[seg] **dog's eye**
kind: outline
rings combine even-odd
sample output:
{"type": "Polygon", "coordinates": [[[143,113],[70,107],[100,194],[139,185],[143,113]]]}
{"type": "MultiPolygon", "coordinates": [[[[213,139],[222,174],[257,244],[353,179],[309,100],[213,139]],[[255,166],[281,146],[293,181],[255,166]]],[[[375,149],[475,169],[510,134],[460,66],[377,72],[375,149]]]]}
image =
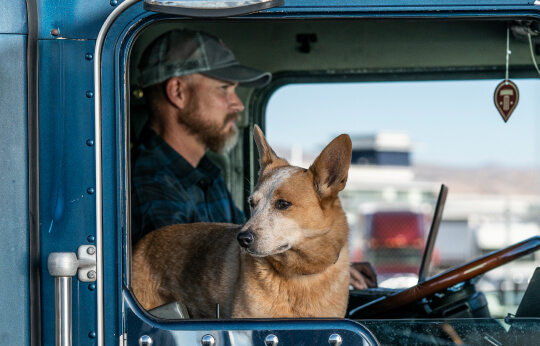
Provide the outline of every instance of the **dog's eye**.
{"type": "Polygon", "coordinates": [[[248,200],[249,207],[252,209],[254,209],[255,205],[252,197],[249,197],[248,200]]]}
{"type": "Polygon", "coordinates": [[[277,200],[275,204],[275,207],[280,210],[284,210],[288,208],[292,205],[290,202],[283,200],[279,199],[281,200],[277,200]]]}

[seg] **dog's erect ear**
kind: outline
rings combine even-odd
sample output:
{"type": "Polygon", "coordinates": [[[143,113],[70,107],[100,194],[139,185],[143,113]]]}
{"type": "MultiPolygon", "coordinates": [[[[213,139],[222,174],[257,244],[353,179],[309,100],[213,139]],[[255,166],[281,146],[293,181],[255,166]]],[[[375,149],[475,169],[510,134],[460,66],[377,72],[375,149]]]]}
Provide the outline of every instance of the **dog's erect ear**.
{"type": "Polygon", "coordinates": [[[317,192],[322,199],[329,197],[335,197],[339,191],[344,190],[348,176],[348,171],[351,163],[352,145],[350,138],[347,134],[342,134],[333,140],[321,153],[310,167],[309,170],[315,175],[314,183],[317,192]]]}
{"type": "Polygon", "coordinates": [[[259,153],[260,173],[262,173],[265,169],[269,169],[277,167],[289,165],[289,163],[284,159],[278,157],[273,150],[269,145],[266,140],[261,130],[258,125],[254,125],[254,137],[259,153]]]}

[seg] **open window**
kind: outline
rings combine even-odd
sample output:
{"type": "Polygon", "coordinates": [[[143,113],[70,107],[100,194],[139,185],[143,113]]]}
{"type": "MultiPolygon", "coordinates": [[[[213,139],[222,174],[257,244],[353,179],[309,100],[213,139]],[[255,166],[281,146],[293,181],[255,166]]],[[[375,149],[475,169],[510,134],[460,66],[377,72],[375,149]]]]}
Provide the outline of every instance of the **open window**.
{"type": "MultiPolygon", "coordinates": [[[[450,192],[428,276],[432,277],[491,252],[540,234],[540,222],[537,215],[540,208],[539,157],[540,124],[536,118],[540,107],[536,95],[540,89],[540,80],[532,62],[529,43],[520,33],[528,29],[528,24],[509,21],[352,20],[342,21],[324,18],[316,20],[284,21],[169,21],[152,25],[139,35],[132,48],[129,72],[130,137],[135,142],[147,117],[144,96],[138,86],[136,65],[145,46],[158,35],[174,28],[201,30],[220,37],[242,63],[274,74],[272,83],[262,89],[239,89],[238,94],[246,107],[239,124],[241,141],[228,155],[214,155],[213,160],[220,165],[234,202],[249,215],[246,200],[257,181],[257,158],[252,136],[253,124],[260,125],[278,154],[298,165],[307,168],[324,143],[342,133],[349,133],[353,140],[353,159],[347,186],[340,196],[351,228],[350,247],[352,261],[371,261],[379,272],[379,286],[399,290],[416,285],[419,265],[441,182],[448,185],[450,192]],[[512,28],[510,38],[511,51],[509,74],[520,90],[519,103],[506,123],[494,105],[493,94],[498,83],[505,78],[505,57],[508,27],[512,28]]],[[[456,332],[463,340],[473,343],[488,334],[496,340],[507,328],[499,319],[515,313],[539,260],[535,251],[528,256],[468,281],[466,286],[453,285],[444,289],[462,293],[451,302],[441,300],[439,306],[428,305],[443,293],[438,292],[401,309],[398,315],[405,319],[422,318],[439,319],[430,329],[420,322],[389,322],[377,330],[380,337],[388,334],[385,326],[408,333],[413,329],[417,341],[436,330],[440,333],[432,341],[453,340],[456,332]],[[467,320],[461,320],[448,328],[443,318],[483,317],[473,330],[466,330],[467,320]]],[[[371,290],[360,293],[351,290],[350,311],[387,294],[371,290]]],[[[389,317],[383,314],[372,318],[389,317]]]]}

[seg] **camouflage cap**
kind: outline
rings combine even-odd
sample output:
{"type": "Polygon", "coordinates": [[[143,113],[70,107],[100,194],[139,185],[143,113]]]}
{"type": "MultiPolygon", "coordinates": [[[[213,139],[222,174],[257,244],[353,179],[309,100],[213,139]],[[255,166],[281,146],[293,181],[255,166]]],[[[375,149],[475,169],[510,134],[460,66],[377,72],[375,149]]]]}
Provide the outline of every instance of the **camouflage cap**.
{"type": "Polygon", "coordinates": [[[271,79],[271,73],[262,71],[241,65],[235,58],[231,50],[226,47],[220,39],[206,33],[188,30],[172,30],[160,36],[149,45],[144,51],[138,66],[140,71],[140,83],[142,88],[164,81],[172,77],[198,73],[217,79],[233,82],[238,82],[240,86],[253,87],[261,87],[269,83],[271,79]]]}

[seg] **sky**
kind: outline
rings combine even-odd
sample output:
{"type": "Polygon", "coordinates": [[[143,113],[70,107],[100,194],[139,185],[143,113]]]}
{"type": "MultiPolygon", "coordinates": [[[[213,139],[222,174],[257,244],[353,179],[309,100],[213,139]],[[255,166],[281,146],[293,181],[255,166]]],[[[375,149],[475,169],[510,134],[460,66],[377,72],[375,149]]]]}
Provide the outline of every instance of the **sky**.
{"type": "Polygon", "coordinates": [[[304,84],[288,85],[276,91],[269,101],[267,112],[266,132],[269,142],[275,147],[301,146],[304,151],[317,153],[333,138],[341,133],[356,134],[371,134],[388,131],[408,134],[413,144],[412,163],[424,163],[463,167],[496,166],[527,168],[540,165],[540,79],[514,80],[520,92],[519,103],[506,124],[494,105],[493,96],[496,87],[502,80],[414,82],[379,82],[336,84],[304,84]]]}

